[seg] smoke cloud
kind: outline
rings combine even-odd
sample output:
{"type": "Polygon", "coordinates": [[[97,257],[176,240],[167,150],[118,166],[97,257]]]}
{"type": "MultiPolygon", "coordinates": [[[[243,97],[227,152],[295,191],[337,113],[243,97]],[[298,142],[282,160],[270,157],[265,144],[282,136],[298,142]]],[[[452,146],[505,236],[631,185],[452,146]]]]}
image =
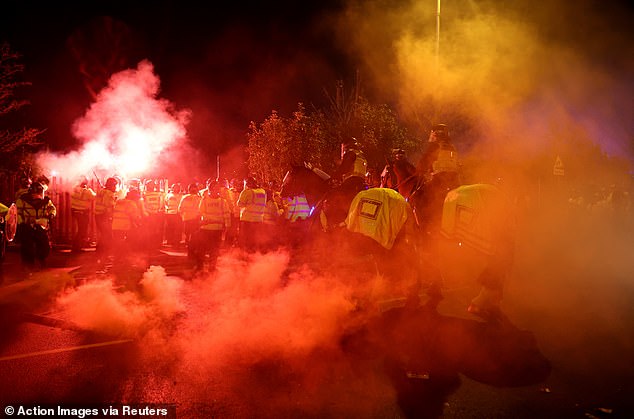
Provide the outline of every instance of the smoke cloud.
{"type": "MultiPolygon", "coordinates": [[[[135,339],[141,352],[141,361],[165,366],[179,382],[177,397],[204,397],[210,382],[229,390],[225,397],[257,397],[268,390],[257,390],[257,384],[242,382],[244,374],[235,375],[235,371],[273,368],[268,373],[286,375],[299,385],[314,386],[318,390],[329,394],[306,393],[303,401],[317,408],[334,395],[319,384],[337,374],[351,374],[340,347],[341,335],[352,325],[362,320],[362,314],[354,315],[358,299],[370,296],[380,299],[389,290],[380,277],[362,282],[354,282],[349,278],[321,275],[304,265],[290,270],[290,254],[285,251],[245,256],[231,251],[220,256],[216,273],[197,276],[192,280],[167,276],[162,266],[152,266],[144,273],[137,291],[127,290],[117,285],[117,278],[91,281],[66,292],[57,299],[56,315],[84,330],[113,337],[135,339]],[[330,358],[325,370],[323,364],[307,366],[308,360],[316,354],[330,358]],[[216,382],[222,376],[222,385],[216,382]]],[[[372,392],[374,388],[390,387],[386,382],[347,383],[372,392]]],[[[393,396],[384,388],[377,402],[393,396]]],[[[358,411],[359,407],[352,403],[345,408],[358,411]]],[[[269,405],[274,410],[276,401],[271,400],[269,405]]]]}
{"type": "Polygon", "coordinates": [[[402,115],[425,140],[430,123],[447,122],[462,150],[486,156],[491,165],[511,161],[519,172],[547,154],[553,162],[557,154],[563,154],[571,165],[575,159],[574,152],[580,144],[596,144],[608,155],[634,161],[632,118],[624,118],[623,109],[631,109],[632,84],[630,78],[632,63],[623,52],[632,50],[628,37],[619,31],[626,20],[618,17],[618,10],[598,6],[590,1],[572,5],[567,2],[558,2],[537,8],[525,2],[442,2],[440,25],[436,26],[436,3],[406,1],[396,3],[374,2],[351,2],[346,13],[340,19],[340,38],[361,63],[368,88],[380,97],[392,97],[402,115]]]}
{"type": "Polygon", "coordinates": [[[111,78],[107,87],[100,92],[97,99],[80,119],[75,120],[72,129],[73,135],[83,144],[80,149],[63,155],[44,154],[39,157],[40,164],[51,172],[56,171],[60,176],[72,179],[80,175],[90,176],[93,170],[109,175],[116,174],[125,177],[133,177],[149,173],[156,173],[158,164],[166,159],[176,146],[187,148],[187,138],[186,127],[190,117],[190,110],[177,110],[171,102],[158,96],[160,92],[160,81],[150,61],[144,60],[139,63],[136,69],[130,69],[114,74],[111,78]]]}

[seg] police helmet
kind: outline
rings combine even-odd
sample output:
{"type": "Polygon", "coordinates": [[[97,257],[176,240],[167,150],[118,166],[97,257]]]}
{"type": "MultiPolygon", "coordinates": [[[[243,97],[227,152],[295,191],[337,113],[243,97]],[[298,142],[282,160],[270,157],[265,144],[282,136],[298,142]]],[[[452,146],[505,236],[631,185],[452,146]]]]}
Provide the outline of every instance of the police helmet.
{"type": "Polygon", "coordinates": [[[431,127],[431,132],[434,133],[437,139],[449,139],[449,133],[448,128],[446,124],[436,124],[431,127]]]}
{"type": "Polygon", "coordinates": [[[198,185],[195,183],[190,183],[188,186],[188,193],[191,194],[196,194],[199,192],[198,185]]]}
{"type": "Polygon", "coordinates": [[[213,194],[218,194],[220,185],[218,181],[210,178],[206,181],[208,193],[213,194]]]}
{"type": "Polygon", "coordinates": [[[116,178],[112,177],[111,177],[106,180],[105,186],[107,189],[111,189],[116,188],[117,184],[118,186],[118,181],[116,178]]]}

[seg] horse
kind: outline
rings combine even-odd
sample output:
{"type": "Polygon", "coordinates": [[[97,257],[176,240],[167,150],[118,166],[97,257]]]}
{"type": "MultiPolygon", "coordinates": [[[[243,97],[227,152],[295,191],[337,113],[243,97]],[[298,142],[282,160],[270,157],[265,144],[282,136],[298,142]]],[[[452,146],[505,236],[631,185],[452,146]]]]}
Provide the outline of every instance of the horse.
{"type": "Polygon", "coordinates": [[[305,195],[311,210],[309,220],[313,226],[320,225],[321,228],[326,230],[343,222],[347,215],[349,206],[358,191],[356,187],[351,189],[345,182],[338,186],[326,172],[305,162],[302,166],[293,165],[284,177],[280,193],[282,197],[289,198],[301,194],[305,195]]]}
{"type": "Polygon", "coordinates": [[[431,181],[402,165],[393,165],[392,169],[397,180],[398,190],[410,203],[414,212],[416,221],[423,235],[431,242],[431,259],[445,262],[438,269],[443,278],[451,276],[451,267],[463,266],[460,273],[453,272],[453,277],[477,275],[477,282],[482,285],[480,293],[473,301],[468,310],[483,317],[500,315],[498,306],[502,291],[504,278],[510,270],[513,261],[514,235],[514,222],[510,203],[501,189],[496,185],[484,183],[468,184],[459,184],[456,174],[451,174],[446,177],[441,176],[431,181]]]}
{"type": "Polygon", "coordinates": [[[327,173],[320,169],[314,167],[307,163],[301,166],[294,165],[288,170],[283,179],[280,193],[283,198],[287,198],[303,194],[305,195],[310,207],[313,208],[324,199],[326,193],[332,189],[330,182],[331,177],[327,173]]]}
{"type": "Polygon", "coordinates": [[[387,163],[381,174],[381,183],[380,187],[393,189],[397,191],[407,199],[414,191],[418,185],[418,178],[416,177],[415,168],[408,162],[404,160],[395,160],[387,163]]]}

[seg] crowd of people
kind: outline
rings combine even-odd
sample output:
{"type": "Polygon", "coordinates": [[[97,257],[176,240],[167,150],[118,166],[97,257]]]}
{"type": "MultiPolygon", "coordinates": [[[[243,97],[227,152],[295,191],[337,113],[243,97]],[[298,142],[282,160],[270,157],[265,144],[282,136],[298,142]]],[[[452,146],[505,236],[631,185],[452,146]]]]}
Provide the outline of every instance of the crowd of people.
{"type": "MultiPolygon", "coordinates": [[[[247,253],[297,246],[305,237],[312,210],[304,193],[282,197],[276,185],[263,185],[253,176],[232,180],[209,178],[206,182],[176,183],[168,187],[163,181],[135,179],[127,182],[113,175],[95,191],[90,186],[87,178],[81,178],[70,193],[70,208],[73,224],[72,251],[80,252],[89,245],[89,226],[93,215],[96,228],[96,253],[98,260],[122,257],[133,252],[157,250],[164,246],[185,249],[194,269],[214,271],[221,248],[235,248],[247,253]]],[[[317,215],[322,229],[345,228],[362,236],[387,250],[399,245],[399,235],[405,225],[415,222],[423,236],[438,237],[444,198],[448,191],[460,186],[458,157],[445,124],[433,125],[425,149],[417,165],[409,163],[403,149],[394,149],[388,165],[379,178],[368,172],[368,162],[357,140],[351,137],[343,142],[340,165],[329,181],[331,189],[317,215]],[[390,167],[401,171],[416,179],[410,192],[405,193],[403,180],[396,182],[388,177],[390,167]],[[406,200],[413,192],[422,198],[425,206],[418,206],[413,215],[406,200]],[[389,213],[401,214],[391,218],[389,213]]],[[[47,181],[38,179],[24,184],[16,196],[17,230],[16,238],[24,265],[44,267],[51,249],[49,233],[51,223],[57,214],[57,209],[46,193],[47,181]]],[[[486,279],[497,287],[493,304],[500,304],[502,279],[509,264],[503,268],[485,270],[486,279]]],[[[439,277],[438,273],[427,274],[439,277]]]]}
{"type": "MultiPolygon", "coordinates": [[[[96,253],[99,258],[125,253],[132,249],[151,250],[164,246],[183,247],[196,267],[202,268],[206,259],[213,269],[220,247],[235,247],[248,252],[269,250],[281,245],[292,246],[297,245],[306,229],[305,222],[313,212],[303,194],[282,198],[275,185],[262,185],[252,176],[232,180],[209,178],[205,183],[193,182],[186,185],[175,183],[168,187],[152,179],[143,181],[136,179],[126,182],[114,175],[93,191],[87,178],[82,176],[70,192],[70,208],[73,226],[71,248],[74,253],[91,246],[90,227],[93,215],[96,229],[96,253]]],[[[50,226],[57,213],[57,208],[47,194],[48,178],[26,179],[16,193],[17,225],[16,242],[20,244],[22,259],[25,265],[43,267],[50,252],[50,226]]],[[[350,137],[342,143],[341,163],[332,177],[333,191],[329,199],[330,208],[346,208],[357,192],[373,187],[390,187],[368,172],[368,163],[356,138],[350,137]],[[336,205],[343,200],[345,205],[336,205]]],[[[441,164],[444,154],[435,160],[426,153],[418,167],[426,175],[457,169],[455,165],[441,164]]],[[[403,150],[397,149],[392,157],[397,161],[406,161],[403,150]]],[[[446,132],[444,124],[432,128],[432,136],[441,131],[446,132]]],[[[345,211],[337,215],[339,225],[346,215],[345,211]]],[[[446,135],[438,137],[446,141],[450,137],[446,135]]],[[[456,150],[443,145],[442,149],[456,150]]],[[[430,180],[445,176],[437,175],[430,180]]]]}

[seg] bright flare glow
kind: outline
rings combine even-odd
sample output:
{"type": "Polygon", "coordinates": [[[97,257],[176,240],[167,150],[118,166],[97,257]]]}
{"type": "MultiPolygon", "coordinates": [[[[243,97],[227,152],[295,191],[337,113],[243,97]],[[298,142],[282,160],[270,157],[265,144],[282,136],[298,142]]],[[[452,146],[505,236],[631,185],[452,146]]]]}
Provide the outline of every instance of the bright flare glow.
{"type": "Polygon", "coordinates": [[[100,92],[96,102],[92,104],[84,116],[75,121],[72,134],[83,143],[80,149],[61,156],[46,154],[40,156],[40,163],[45,167],[62,167],[61,176],[73,178],[82,175],[90,175],[93,170],[100,170],[110,174],[118,174],[124,177],[140,177],[155,167],[162,153],[174,145],[187,139],[186,128],[190,115],[188,110],[176,111],[170,102],[158,98],[160,83],[150,62],[142,60],[137,68],[123,71],[112,76],[107,87],[100,92]]]}

